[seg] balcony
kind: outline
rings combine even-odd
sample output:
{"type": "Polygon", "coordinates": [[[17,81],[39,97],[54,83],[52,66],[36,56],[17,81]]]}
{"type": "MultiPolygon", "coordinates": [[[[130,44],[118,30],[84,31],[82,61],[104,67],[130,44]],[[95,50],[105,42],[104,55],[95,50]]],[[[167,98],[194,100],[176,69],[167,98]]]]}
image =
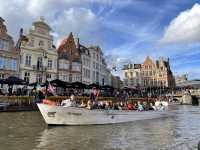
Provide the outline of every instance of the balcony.
{"type": "Polygon", "coordinates": [[[43,71],[41,72],[47,71],[47,67],[45,66],[39,66],[39,67],[36,65],[34,65],[32,66],[34,71],[43,71]]]}

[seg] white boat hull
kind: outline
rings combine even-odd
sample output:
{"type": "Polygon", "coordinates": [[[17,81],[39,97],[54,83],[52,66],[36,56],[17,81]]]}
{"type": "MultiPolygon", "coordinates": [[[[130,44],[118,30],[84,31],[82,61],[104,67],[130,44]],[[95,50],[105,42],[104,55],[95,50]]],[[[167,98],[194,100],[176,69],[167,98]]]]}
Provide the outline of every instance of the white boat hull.
{"type": "Polygon", "coordinates": [[[71,107],[53,106],[45,104],[39,103],[37,105],[45,121],[48,125],[85,125],[106,124],[111,124],[116,123],[131,122],[139,120],[151,119],[164,117],[168,116],[168,111],[145,111],[141,112],[135,111],[115,110],[90,110],[83,108],[71,107]]]}

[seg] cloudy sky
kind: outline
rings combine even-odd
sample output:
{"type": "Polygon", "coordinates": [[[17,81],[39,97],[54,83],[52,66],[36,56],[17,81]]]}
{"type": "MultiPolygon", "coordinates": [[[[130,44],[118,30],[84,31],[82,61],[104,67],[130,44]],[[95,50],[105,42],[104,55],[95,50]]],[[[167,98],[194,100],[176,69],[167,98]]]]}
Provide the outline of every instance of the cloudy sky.
{"type": "Polygon", "coordinates": [[[31,27],[31,23],[36,20],[41,16],[44,16],[46,21],[53,28],[54,41],[55,45],[58,45],[61,39],[65,37],[72,31],[76,37],[78,36],[83,44],[88,45],[99,45],[102,49],[106,57],[110,67],[117,65],[118,70],[115,74],[120,75],[121,71],[122,65],[129,62],[136,63],[142,63],[145,57],[148,55],[154,59],[156,59],[161,56],[168,57],[170,58],[171,68],[175,75],[180,74],[187,73],[190,79],[195,79],[200,78],[200,0],[0,0],[0,16],[5,19],[8,30],[9,33],[16,39],[19,29],[22,27],[27,30],[31,27]]]}

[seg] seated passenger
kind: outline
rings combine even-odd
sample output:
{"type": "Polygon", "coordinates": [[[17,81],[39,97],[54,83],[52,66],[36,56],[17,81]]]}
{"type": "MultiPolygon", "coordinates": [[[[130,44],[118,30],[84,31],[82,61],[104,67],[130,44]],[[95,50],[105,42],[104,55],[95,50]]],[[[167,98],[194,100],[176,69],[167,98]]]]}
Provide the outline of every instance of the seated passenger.
{"type": "Polygon", "coordinates": [[[140,111],[144,111],[143,104],[142,106],[141,102],[138,101],[138,109],[136,110],[140,111]]]}
{"type": "Polygon", "coordinates": [[[88,100],[87,105],[86,109],[87,108],[88,109],[92,109],[92,104],[91,100],[88,100]]]}
{"type": "Polygon", "coordinates": [[[124,106],[123,102],[121,101],[119,105],[122,109],[124,106]]]}
{"type": "Polygon", "coordinates": [[[149,110],[149,109],[148,105],[146,101],[145,100],[142,104],[145,111],[149,110]]]}
{"type": "Polygon", "coordinates": [[[61,103],[61,106],[66,107],[76,107],[76,103],[74,95],[72,95],[71,94],[70,99],[63,100],[61,103]]]}
{"type": "Polygon", "coordinates": [[[157,110],[154,104],[153,106],[153,103],[150,103],[149,111],[150,110],[157,110]]]}
{"type": "Polygon", "coordinates": [[[118,109],[121,110],[122,110],[122,107],[120,103],[118,101],[117,106],[118,104],[118,109]]]}
{"type": "Polygon", "coordinates": [[[87,107],[87,104],[83,101],[85,100],[82,100],[80,106],[79,107],[83,108],[87,107]]]}
{"type": "Polygon", "coordinates": [[[160,111],[166,110],[165,109],[165,107],[161,102],[160,105],[158,109],[160,111]]]}
{"type": "Polygon", "coordinates": [[[113,109],[115,110],[119,110],[118,104],[116,103],[114,104],[113,105],[113,109]]]}
{"type": "Polygon", "coordinates": [[[128,103],[128,107],[127,105],[128,109],[129,110],[134,110],[135,108],[133,104],[132,103],[128,103]]]}
{"type": "Polygon", "coordinates": [[[98,109],[105,109],[105,103],[102,101],[101,100],[98,104],[98,109]]]}
{"type": "Polygon", "coordinates": [[[105,109],[109,110],[107,109],[111,109],[111,105],[110,102],[106,101],[105,108],[105,109]]]}
{"type": "Polygon", "coordinates": [[[93,101],[92,104],[92,109],[98,109],[98,102],[97,101],[93,101]]]}

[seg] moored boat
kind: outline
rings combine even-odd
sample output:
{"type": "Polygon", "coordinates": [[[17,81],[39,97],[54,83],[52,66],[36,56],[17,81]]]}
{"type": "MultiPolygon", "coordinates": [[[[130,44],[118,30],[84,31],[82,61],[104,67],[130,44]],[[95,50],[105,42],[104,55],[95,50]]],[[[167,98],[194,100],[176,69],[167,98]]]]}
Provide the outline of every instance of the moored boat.
{"type": "Polygon", "coordinates": [[[110,124],[128,122],[134,122],[132,121],[151,119],[164,117],[168,116],[169,112],[167,111],[144,111],[140,112],[136,111],[120,110],[105,110],[97,109],[89,110],[84,108],[72,107],[66,107],[51,105],[40,103],[37,104],[37,105],[45,121],[48,125],[91,125],[106,124],[110,124]]]}

